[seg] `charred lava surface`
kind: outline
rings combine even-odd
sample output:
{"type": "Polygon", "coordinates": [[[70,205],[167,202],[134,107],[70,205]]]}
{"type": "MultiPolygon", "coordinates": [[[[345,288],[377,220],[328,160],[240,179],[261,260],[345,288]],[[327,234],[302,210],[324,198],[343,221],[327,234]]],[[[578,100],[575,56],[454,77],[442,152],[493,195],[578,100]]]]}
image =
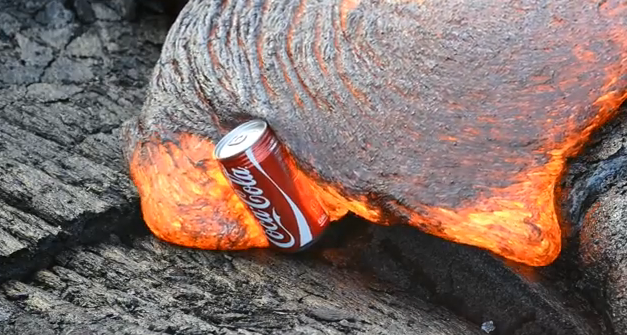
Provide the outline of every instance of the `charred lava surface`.
{"type": "Polygon", "coordinates": [[[300,169],[309,177],[318,197],[336,220],[350,211],[374,223],[385,224],[404,222],[444,239],[483,248],[513,261],[535,266],[549,265],[560,254],[562,238],[557,202],[567,159],[578,154],[592,132],[612,118],[627,95],[627,40],[627,4],[617,0],[597,2],[552,1],[546,4],[509,1],[488,4],[480,1],[416,2],[302,1],[298,2],[277,0],[260,3],[241,1],[224,2],[189,1],[169,32],[141,115],[126,124],[124,138],[131,175],[140,192],[144,218],[154,234],[172,243],[206,249],[232,250],[268,246],[257,225],[227,185],[211,154],[216,140],[238,124],[250,118],[264,118],[290,150],[300,169]]]}

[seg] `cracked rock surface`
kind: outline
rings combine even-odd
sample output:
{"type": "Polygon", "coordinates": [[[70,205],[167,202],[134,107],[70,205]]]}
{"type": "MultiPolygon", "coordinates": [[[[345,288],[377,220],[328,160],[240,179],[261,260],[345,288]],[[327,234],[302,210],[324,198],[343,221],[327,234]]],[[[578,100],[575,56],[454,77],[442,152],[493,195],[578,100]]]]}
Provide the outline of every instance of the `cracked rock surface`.
{"type": "Polygon", "coordinates": [[[146,79],[159,54],[159,44],[168,30],[164,17],[148,16],[137,23],[121,25],[119,20],[100,19],[90,24],[81,24],[77,19],[77,13],[66,8],[63,1],[34,1],[0,1],[0,145],[0,257],[0,280],[23,275],[45,264],[56,251],[76,243],[94,240],[100,233],[127,225],[129,221],[137,218],[136,193],[125,173],[118,148],[117,127],[141,106],[146,79]]]}
{"type": "Polygon", "coordinates": [[[462,334],[480,334],[477,328],[456,318],[447,311],[406,295],[386,292],[380,285],[372,285],[360,275],[339,269],[330,272],[326,266],[303,260],[291,261],[262,252],[233,257],[229,255],[174,248],[149,237],[135,240],[127,245],[114,236],[105,243],[91,247],[79,247],[58,255],[54,266],[36,273],[30,282],[10,281],[1,286],[5,296],[0,298],[0,318],[11,319],[0,330],[2,334],[326,334],[462,334]]]}
{"type": "Polygon", "coordinates": [[[616,121],[609,124],[601,130],[595,142],[591,143],[588,154],[574,161],[572,165],[572,172],[566,182],[571,188],[570,200],[566,205],[581,204],[580,206],[570,206],[572,221],[577,224],[575,247],[565,252],[581,271],[579,286],[585,291],[593,306],[599,310],[606,311],[604,315],[610,328],[608,332],[619,334],[627,334],[627,118],[627,113],[623,112],[616,121]]]}

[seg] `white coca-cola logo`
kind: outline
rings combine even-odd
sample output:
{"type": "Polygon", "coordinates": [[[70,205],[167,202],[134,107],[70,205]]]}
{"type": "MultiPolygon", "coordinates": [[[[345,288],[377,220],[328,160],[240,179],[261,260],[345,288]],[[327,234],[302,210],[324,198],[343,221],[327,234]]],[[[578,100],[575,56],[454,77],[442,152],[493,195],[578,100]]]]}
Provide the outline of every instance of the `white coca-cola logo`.
{"type": "Polygon", "coordinates": [[[283,248],[288,248],[293,246],[295,242],[293,235],[288,232],[282,225],[280,216],[277,214],[276,209],[271,203],[269,199],[263,195],[263,190],[257,186],[257,182],[249,169],[241,167],[235,167],[226,172],[226,176],[235,184],[241,186],[241,190],[234,187],[234,190],[245,204],[249,206],[254,216],[258,219],[260,224],[264,227],[265,233],[272,243],[283,248]]]}
{"type": "MultiPolygon", "coordinates": [[[[232,171],[224,171],[227,178],[234,184],[241,186],[242,191],[236,188],[234,188],[239,197],[248,205],[254,215],[265,229],[266,235],[272,243],[281,248],[289,248],[295,245],[295,241],[294,236],[282,225],[281,218],[277,213],[276,209],[268,198],[264,196],[264,192],[261,188],[257,187],[257,182],[249,169],[241,166],[229,169],[232,171]]],[[[300,246],[307,244],[313,239],[311,230],[303,214],[300,209],[295,203],[276,183],[266,172],[257,160],[250,148],[246,152],[247,157],[257,170],[262,174],[273,184],[286,200],[294,215],[299,232],[300,242],[300,246]]]]}

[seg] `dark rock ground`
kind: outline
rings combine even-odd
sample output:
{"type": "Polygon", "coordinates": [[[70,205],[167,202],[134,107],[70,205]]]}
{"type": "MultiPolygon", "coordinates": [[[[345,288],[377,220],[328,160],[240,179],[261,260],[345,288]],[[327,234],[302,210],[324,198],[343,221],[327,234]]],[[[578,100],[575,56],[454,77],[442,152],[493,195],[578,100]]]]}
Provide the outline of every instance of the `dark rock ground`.
{"type": "Polygon", "coordinates": [[[609,124],[597,134],[596,139],[590,146],[586,154],[571,163],[570,174],[564,179],[564,185],[569,189],[569,196],[563,205],[576,229],[572,230],[573,239],[562,257],[562,263],[568,263],[577,270],[570,275],[577,280],[577,285],[596,309],[602,312],[602,316],[609,328],[608,333],[627,334],[627,163],[627,113],[623,112],[616,121],[609,124]]]}
{"type": "Polygon", "coordinates": [[[574,225],[582,227],[581,239],[575,229],[566,250],[556,264],[541,270],[509,266],[485,252],[425,235],[409,227],[380,228],[349,217],[334,227],[318,246],[303,254],[291,256],[265,251],[222,253],[179,248],[157,240],[147,232],[140,219],[137,194],[124,169],[118,142],[118,126],[141,108],[144,89],[172,17],[158,13],[161,3],[148,1],[34,0],[0,0],[0,334],[477,334],[521,335],[550,334],[627,334],[627,293],[624,214],[626,184],[622,175],[626,163],[624,122],[617,121],[608,127],[588,155],[573,162],[572,172],[564,183],[574,192],[564,203],[574,225]]]}

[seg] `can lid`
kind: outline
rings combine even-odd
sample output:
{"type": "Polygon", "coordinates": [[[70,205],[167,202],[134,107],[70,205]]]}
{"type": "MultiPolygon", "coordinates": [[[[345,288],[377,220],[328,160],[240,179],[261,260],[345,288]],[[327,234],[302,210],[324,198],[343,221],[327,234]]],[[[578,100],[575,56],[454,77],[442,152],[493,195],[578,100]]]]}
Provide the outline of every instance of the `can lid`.
{"type": "Polygon", "coordinates": [[[244,123],[238,126],[225,135],[217,144],[214,151],[214,155],[218,160],[229,158],[242,152],[254,145],[264,133],[268,126],[264,120],[256,119],[244,123]]]}

